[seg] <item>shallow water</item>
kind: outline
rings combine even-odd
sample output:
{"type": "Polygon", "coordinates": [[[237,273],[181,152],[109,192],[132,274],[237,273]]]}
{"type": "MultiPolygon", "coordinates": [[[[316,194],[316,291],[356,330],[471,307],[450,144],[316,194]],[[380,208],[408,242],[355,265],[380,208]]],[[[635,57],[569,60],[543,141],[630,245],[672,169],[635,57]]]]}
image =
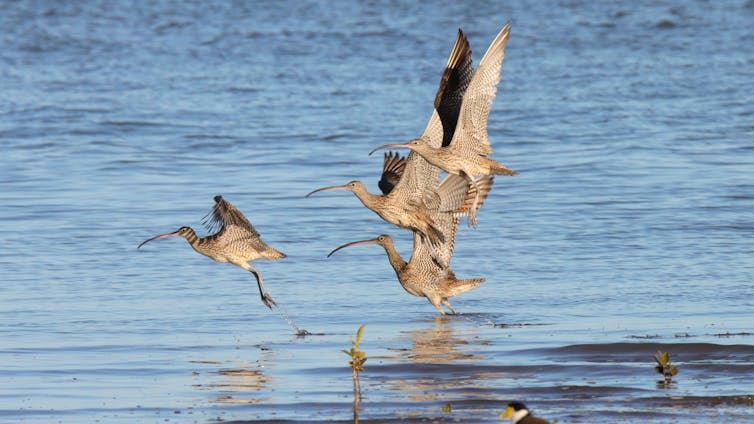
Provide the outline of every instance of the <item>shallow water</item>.
{"type": "Polygon", "coordinates": [[[367,324],[361,348],[367,353],[361,417],[373,421],[493,422],[511,398],[525,401],[538,415],[562,422],[754,422],[753,254],[754,200],[753,2],[695,2],[681,6],[646,1],[605,4],[554,1],[439,5],[318,3],[103,5],[9,4],[1,15],[0,182],[3,281],[0,296],[0,422],[73,422],[350,421],[352,390],[346,350],[360,324],[367,324]],[[388,232],[406,258],[410,252],[410,235],[383,222],[348,193],[331,192],[303,199],[314,188],[361,178],[375,191],[381,158],[366,156],[371,147],[419,135],[428,118],[440,74],[459,25],[469,36],[476,63],[505,20],[514,23],[489,128],[496,158],[522,175],[498,179],[479,217],[479,229],[460,228],[452,269],[461,277],[487,277],[487,283],[451,301],[463,315],[439,318],[431,305],[402,291],[380,247],[366,246],[324,256],[339,244],[388,232]],[[188,225],[198,229],[216,194],[224,195],[251,219],[265,241],[289,255],[285,260],[253,264],[264,274],[267,288],[298,326],[318,335],[296,337],[280,312],[266,309],[248,272],[198,256],[181,239],[165,240],[135,249],[144,238],[188,225]],[[658,387],[652,356],[659,349],[668,351],[681,371],[669,388],[658,387]]]}

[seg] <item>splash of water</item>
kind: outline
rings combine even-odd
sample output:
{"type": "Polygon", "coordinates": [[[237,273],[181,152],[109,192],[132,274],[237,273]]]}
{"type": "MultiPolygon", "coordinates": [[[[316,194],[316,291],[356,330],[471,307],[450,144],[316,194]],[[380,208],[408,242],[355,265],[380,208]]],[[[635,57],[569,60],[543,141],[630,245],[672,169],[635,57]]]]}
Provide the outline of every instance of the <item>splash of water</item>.
{"type": "Polygon", "coordinates": [[[293,328],[297,336],[304,336],[313,334],[308,331],[297,326],[296,324],[290,316],[286,308],[276,303],[277,309],[280,314],[285,321],[293,328]]]}
{"type": "Polygon", "coordinates": [[[481,321],[471,316],[459,312],[455,314],[450,315],[452,316],[461,318],[473,324],[477,327],[490,325],[494,326],[494,322],[492,322],[489,318],[485,318],[481,321]]]}

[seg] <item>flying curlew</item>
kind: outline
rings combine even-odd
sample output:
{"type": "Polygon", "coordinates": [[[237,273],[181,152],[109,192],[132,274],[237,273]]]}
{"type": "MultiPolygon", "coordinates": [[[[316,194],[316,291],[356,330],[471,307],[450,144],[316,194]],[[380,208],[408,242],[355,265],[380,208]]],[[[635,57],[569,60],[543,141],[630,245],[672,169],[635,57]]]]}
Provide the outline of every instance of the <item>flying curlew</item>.
{"type": "Polygon", "coordinates": [[[264,243],[261,239],[259,234],[252,225],[237,208],[220,196],[214,196],[215,203],[209,219],[209,228],[220,227],[216,233],[203,237],[198,237],[192,228],[184,226],[174,232],[158,235],[148,239],[141,243],[138,248],[153,240],[174,236],[184,237],[196,252],[222,263],[230,263],[251,272],[256,278],[262,301],[270,310],[275,302],[265,289],[261,274],[247,263],[257,259],[277,260],[287,256],[283,253],[278,251],[264,243]]]}
{"type": "MultiPolygon", "coordinates": [[[[492,152],[487,127],[490,110],[496,94],[505,53],[505,47],[510,35],[510,22],[508,22],[492,42],[473,75],[464,94],[453,135],[449,144],[445,146],[438,146],[435,140],[423,136],[404,144],[388,144],[376,148],[372,152],[385,148],[407,148],[420,155],[430,163],[451,174],[463,176],[472,185],[476,184],[475,176],[498,175],[516,175],[516,172],[488,157],[492,152]]],[[[468,224],[476,227],[477,200],[469,215],[468,224]]]]}
{"type": "MultiPolygon", "coordinates": [[[[392,153],[384,159],[383,173],[379,185],[384,195],[370,194],[361,181],[352,181],[344,185],[325,187],[310,192],[307,197],[317,192],[328,190],[347,190],[353,192],[366,207],[378,214],[381,218],[402,228],[410,229],[418,233],[428,243],[435,245],[445,242],[444,236],[434,221],[438,215],[453,211],[456,216],[468,193],[474,191],[478,193],[479,188],[470,186],[464,177],[449,175],[440,183],[441,170],[430,164],[416,152],[411,152],[403,163],[399,178],[393,166],[394,160],[392,153]]],[[[458,36],[448,59],[436,98],[440,110],[445,112],[446,120],[458,107],[459,95],[456,90],[465,90],[464,77],[458,76],[468,74],[468,70],[459,73],[453,70],[459,67],[470,67],[470,55],[467,40],[460,30],[458,36]]],[[[437,109],[433,112],[421,138],[440,148],[444,138],[451,138],[447,133],[449,125],[444,125],[437,109]]],[[[471,216],[474,212],[462,212],[471,216]]]]}

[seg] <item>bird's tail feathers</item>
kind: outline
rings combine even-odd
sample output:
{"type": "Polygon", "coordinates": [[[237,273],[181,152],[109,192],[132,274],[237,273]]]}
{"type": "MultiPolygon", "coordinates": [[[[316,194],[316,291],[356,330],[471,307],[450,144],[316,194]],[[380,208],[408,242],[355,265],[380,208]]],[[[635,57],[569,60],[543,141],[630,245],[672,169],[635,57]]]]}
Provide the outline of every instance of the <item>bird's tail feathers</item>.
{"type": "Polygon", "coordinates": [[[477,186],[479,190],[479,195],[474,213],[480,209],[486,200],[494,182],[494,175],[488,175],[475,180],[476,187],[473,185],[469,185],[465,197],[463,204],[450,212],[455,216],[459,217],[463,216],[467,216],[473,211],[471,211],[475,198],[477,195],[477,186]]]}
{"type": "Polygon", "coordinates": [[[276,260],[284,258],[288,257],[287,256],[287,255],[273,248],[269,247],[264,251],[264,255],[263,258],[265,259],[272,260],[276,260]]]}
{"type": "Polygon", "coordinates": [[[473,279],[455,280],[449,283],[449,297],[455,296],[469,291],[475,288],[487,280],[484,278],[475,278],[473,279]]]}
{"type": "Polygon", "coordinates": [[[463,205],[469,189],[469,184],[465,177],[454,174],[449,174],[440,184],[438,187],[437,192],[440,198],[440,210],[444,212],[450,212],[459,208],[463,205]]]}
{"type": "Polygon", "coordinates": [[[518,172],[510,169],[503,165],[489,158],[490,162],[490,170],[492,174],[499,175],[513,176],[518,174],[518,172]]]}

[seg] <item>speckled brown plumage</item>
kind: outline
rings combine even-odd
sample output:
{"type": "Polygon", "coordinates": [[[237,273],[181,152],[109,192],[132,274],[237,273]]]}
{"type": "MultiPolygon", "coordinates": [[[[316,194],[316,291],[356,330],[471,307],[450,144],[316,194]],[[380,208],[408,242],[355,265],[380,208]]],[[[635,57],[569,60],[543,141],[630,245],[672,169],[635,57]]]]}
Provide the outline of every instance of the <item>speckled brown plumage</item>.
{"type": "Polygon", "coordinates": [[[481,278],[459,280],[449,267],[454,247],[455,236],[459,221],[459,218],[450,217],[441,224],[446,233],[445,242],[439,245],[432,245],[423,241],[416,233],[414,234],[413,249],[410,259],[407,263],[396,250],[392,238],[388,235],[384,234],[372,239],[358,241],[345,244],[333,250],[328,256],[345,247],[364,244],[377,244],[383,247],[402,287],[410,294],[421,297],[425,297],[441,314],[445,314],[442,306],[446,306],[451,313],[456,313],[449,302],[449,298],[471,290],[486,280],[481,278]]]}
{"type": "MultiPolygon", "coordinates": [[[[468,182],[455,176],[448,176],[440,183],[441,170],[430,164],[416,152],[411,152],[405,160],[400,178],[386,194],[381,183],[382,195],[370,194],[361,181],[352,181],[344,185],[320,188],[309,193],[307,197],[316,192],[327,190],[347,190],[353,192],[365,206],[376,213],[383,219],[402,228],[410,229],[418,233],[424,242],[434,245],[445,243],[443,232],[435,222],[438,216],[461,208],[468,193],[471,189],[468,182]]],[[[462,64],[467,55],[468,43],[460,32],[447,62],[445,73],[448,77],[443,79],[438,90],[438,99],[442,102],[457,102],[457,95],[443,95],[444,90],[456,90],[465,83],[456,80],[453,69],[462,64]]],[[[435,108],[422,135],[423,139],[433,146],[440,147],[444,137],[443,124],[440,116],[435,108]]],[[[440,110],[451,110],[447,114],[452,117],[454,106],[448,105],[440,110]]]]}
{"type": "Polygon", "coordinates": [[[185,237],[195,251],[218,262],[227,262],[245,269],[255,276],[263,303],[270,308],[276,303],[264,288],[262,275],[247,263],[257,259],[277,260],[286,257],[285,254],[269,246],[261,240],[260,235],[244,215],[234,206],[220,196],[214,196],[215,204],[210,214],[209,225],[210,231],[217,229],[216,233],[203,237],[198,237],[193,229],[189,227],[182,227],[174,232],[155,236],[142,242],[139,247],[150,241],[171,236],[185,237]]]}
{"type": "MultiPolygon", "coordinates": [[[[403,259],[395,248],[392,238],[387,233],[372,239],[358,241],[345,244],[333,250],[328,256],[345,247],[363,244],[376,244],[383,247],[403,289],[414,296],[425,297],[444,316],[443,304],[451,313],[455,313],[448,299],[470,290],[484,282],[484,278],[478,278],[459,280],[449,267],[440,265],[433,257],[440,256],[447,258],[448,263],[453,253],[453,242],[447,242],[439,246],[431,246],[414,233],[414,248],[408,263],[403,259]],[[441,250],[433,254],[432,250],[441,250]]],[[[458,218],[452,218],[453,232],[446,240],[455,240],[455,230],[458,226],[458,218]]]]}
{"type": "MultiPolygon", "coordinates": [[[[379,148],[409,148],[412,152],[420,155],[431,164],[451,174],[463,176],[472,185],[476,184],[475,177],[490,175],[516,175],[516,172],[488,157],[492,153],[487,128],[489,113],[496,94],[505,53],[505,47],[510,35],[510,23],[507,23],[494,39],[470,80],[464,94],[452,139],[446,147],[437,144],[435,139],[424,135],[405,144],[388,144],[379,148]]],[[[470,211],[468,223],[476,227],[476,204],[470,211]]]]}

